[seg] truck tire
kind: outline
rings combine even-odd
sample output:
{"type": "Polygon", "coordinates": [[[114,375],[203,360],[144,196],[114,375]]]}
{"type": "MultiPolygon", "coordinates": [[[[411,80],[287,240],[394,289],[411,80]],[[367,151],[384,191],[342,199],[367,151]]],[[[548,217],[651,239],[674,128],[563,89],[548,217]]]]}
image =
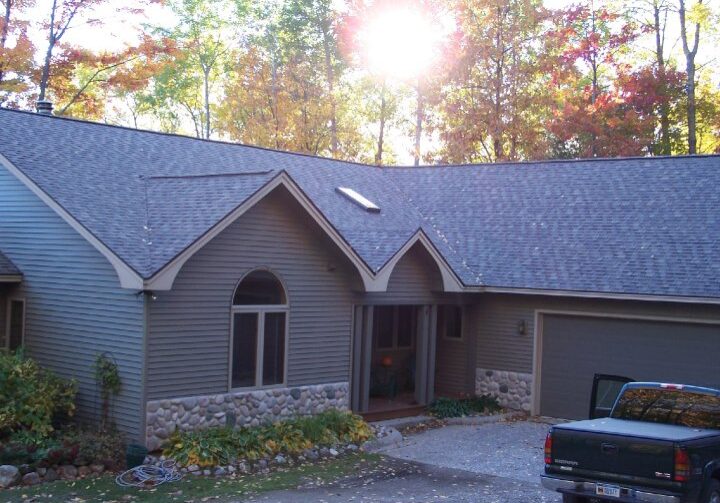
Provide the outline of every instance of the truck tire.
{"type": "Polygon", "coordinates": [[[716,480],[717,479],[712,479],[709,485],[707,497],[703,501],[703,503],[720,503],[720,481],[716,480]]]}

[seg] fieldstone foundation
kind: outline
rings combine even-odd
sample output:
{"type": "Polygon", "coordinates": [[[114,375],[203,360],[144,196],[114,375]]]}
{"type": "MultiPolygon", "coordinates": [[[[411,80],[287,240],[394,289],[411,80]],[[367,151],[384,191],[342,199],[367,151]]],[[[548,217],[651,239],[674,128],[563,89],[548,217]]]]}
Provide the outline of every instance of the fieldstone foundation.
{"type": "Polygon", "coordinates": [[[146,438],[147,448],[152,451],[159,448],[176,429],[184,431],[233,424],[237,427],[259,425],[263,423],[299,415],[312,415],[334,408],[341,410],[349,410],[349,382],[327,384],[287,388],[277,388],[203,396],[197,396],[149,401],[147,405],[146,438]]]}
{"type": "Polygon", "coordinates": [[[501,406],[509,409],[520,410],[527,412],[531,411],[532,397],[532,375],[528,374],[497,370],[477,368],[475,390],[477,395],[490,395],[496,397],[501,406]]]}

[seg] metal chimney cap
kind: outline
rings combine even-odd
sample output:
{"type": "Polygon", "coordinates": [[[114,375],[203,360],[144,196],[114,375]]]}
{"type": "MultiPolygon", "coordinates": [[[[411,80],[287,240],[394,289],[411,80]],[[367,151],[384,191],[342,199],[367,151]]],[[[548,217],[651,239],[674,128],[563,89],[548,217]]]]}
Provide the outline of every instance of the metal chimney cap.
{"type": "Polygon", "coordinates": [[[38,114],[52,115],[53,111],[53,102],[46,100],[41,100],[36,102],[36,109],[38,114]]]}

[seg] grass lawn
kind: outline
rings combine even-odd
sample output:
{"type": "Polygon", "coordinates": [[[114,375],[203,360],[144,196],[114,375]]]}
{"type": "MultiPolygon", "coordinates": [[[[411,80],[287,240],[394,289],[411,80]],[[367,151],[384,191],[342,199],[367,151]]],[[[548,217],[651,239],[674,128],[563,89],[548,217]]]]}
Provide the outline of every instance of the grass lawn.
{"type": "Polygon", "coordinates": [[[291,489],[308,484],[322,485],[349,475],[357,475],[363,470],[371,471],[381,462],[381,456],[361,453],[297,467],[285,468],[266,475],[243,475],[218,478],[188,475],[180,481],[163,485],[155,489],[145,490],[134,488],[123,488],[116,485],[114,476],[107,476],[70,482],[62,481],[31,487],[23,487],[0,492],[0,502],[25,502],[29,503],[54,502],[174,502],[192,503],[201,502],[221,502],[236,501],[243,497],[267,491],[291,489]]]}

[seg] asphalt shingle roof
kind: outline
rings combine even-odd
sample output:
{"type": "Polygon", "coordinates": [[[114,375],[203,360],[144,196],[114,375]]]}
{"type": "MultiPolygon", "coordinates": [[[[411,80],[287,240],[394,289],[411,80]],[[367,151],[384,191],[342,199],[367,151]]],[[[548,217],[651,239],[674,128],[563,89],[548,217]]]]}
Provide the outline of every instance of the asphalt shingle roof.
{"type": "Polygon", "coordinates": [[[720,177],[720,156],[567,161],[415,168],[383,168],[221,142],[208,141],[0,109],[0,152],[142,276],[148,278],[283,170],[289,175],[372,270],[379,270],[418,229],[423,229],[465,285],[682,296],[720,297],[720,177]],[[349,186],[377,204],[382,212],[370,215],[334,191],[339,186],[349,186]]]}
{"type": "Polygon", "coordinates": [[[21,271],[0,251],[0,276],[14,276],[21,275],[21,271]]]}

